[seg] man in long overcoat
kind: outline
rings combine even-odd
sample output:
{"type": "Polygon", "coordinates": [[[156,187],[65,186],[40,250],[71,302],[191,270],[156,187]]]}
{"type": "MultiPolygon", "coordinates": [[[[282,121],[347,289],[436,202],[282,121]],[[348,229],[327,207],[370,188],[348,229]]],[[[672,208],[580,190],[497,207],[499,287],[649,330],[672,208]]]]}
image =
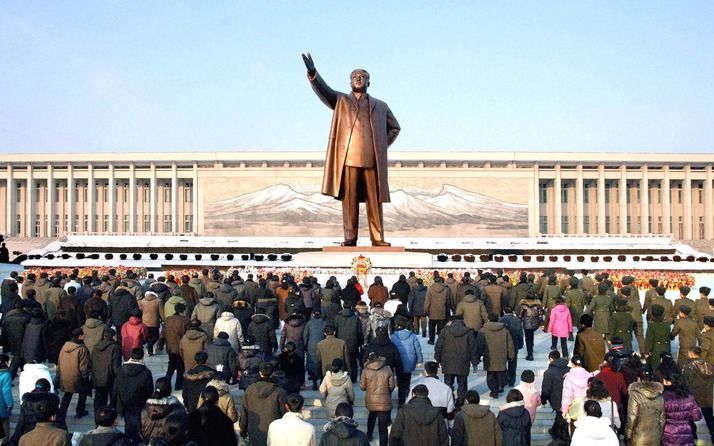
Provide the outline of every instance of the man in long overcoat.
{"type": "Polygon", "coordinates": [[[316,70],[310,53],[303,56],[312,88],[323,103],[334,110],[323,176],[322,193],[343,201],[344,246],[355,246],[358,236],[358,220],[359,202],[366,202],[370,235],[373,246],[390,246],[384,240],[382,204],[390,202],[387,169],[387,149],[396,139],[400,131],[399,124],[386,103],[367,94],[369,83],[369,72],[361,69],[354,70],[350,75],[351,93],[347,94],[336,91],[329,87],[316,70]]]}

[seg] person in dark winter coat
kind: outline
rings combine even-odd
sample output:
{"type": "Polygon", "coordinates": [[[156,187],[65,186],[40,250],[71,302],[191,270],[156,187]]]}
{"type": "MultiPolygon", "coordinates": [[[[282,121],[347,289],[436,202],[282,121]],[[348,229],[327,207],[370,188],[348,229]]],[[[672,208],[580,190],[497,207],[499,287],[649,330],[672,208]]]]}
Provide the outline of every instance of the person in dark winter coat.
{"type": "Polygon", "coordinates": [[[350,372],[350,377],[353,383],[357,382],[359,350],[363,339],[362,326],[361,322],[352,309],[347,307],[347,302],[344,309],[339,312],[335,319],[334,325],[336,330],[336,337],[345,341],[346,346],[349,358],[348,369],[350,372]]]}
{"type": "Polygon", "coordinates": [[[171,384],[169,380],[164,377],[157,379],[153,393],[146,403],[141,412],[141,438],[147,445],[152,439],[161,435],[164,431],[166,419],[173,414],[186,416],[186,410],[176,397],[171,394],[171,384]]]}
{"type": "Polygon", "coordinates": [[[504,325],[511,335],[515,351],[515,354],[512,359],[508,359],[507,366],[508,385],[511,387],[515,386],[518,351],[524,346],[524,334],[521,320],[513,314],[513,309],[508,305],[504,307],[504,314],[498,321],[504,324],[504,325]]]}
{"type": "Polygon", "coordinates": [[[406,402],[411,384],[411,378],[412,374],[416,368],[416,365],[423,362],[421,346],[416,335],[406,328],[404,321],[399,321],[395,323],[395,330],[391,337],[391,341],[397,349],[401,362],[401,371],[397,373],[398,396],[399,404],[402,405],[406,402]]]}
{"type": "Polygon", "coordinates": [[[238,370],[238,361],[235,351],[228,340],[228,334],[224,332],[220,332],[208,346],[206,351],[207,355],[207,360],[206,365],[211,368],[221,373],[225,378],[227,382],[232,383],[236,378],[238,370]]]}
{"type": "Polygon", "coordinates": [[[334,322],[334,318],[341,309],[340,297],[338,290],[334,287],[334,283],[332,280],[328,280],[324,288],[321,293],[321,303],[320,310],[323,317],[327,322],[333,324],[334,322]]]}
{"type": "Polygon", "coordinates": [[[182,391],[182,396],[184,405],[189,413],[196,409],[198,400],[201,392],[209,381],[219,378],[219,373],[214,369],[206,365],[208,355],[202,351],[195,354],[195,360],[197,364],[195,367],[185,372],[182,391]]]}
{"type": "Polygon", "coordinates": [[[503,446],[503,441],[501,429],[494,414],[490,411],[490,407],[486,405],[479,405],[480,397],[477,391],[469,390],[466,395],[466,403],[455,417],[451,434],[451,446],[467,446],[478,445],[499,446],[503,446]]]}
{"type": "Polygon", "coordinates": [[[132,442],[116,427],[117,423],[118,414],[116,410],[110,407],[98,407],[95,411],[95,420],[96,428],[85,433],[82,438],[78,446],[130,446],[132,442]]]}
{"type": "Polygon", "coordinates": [[[682,370],[682,379],[694,397],[701,410],[711,436],[714,436],[713,396],[712,391],[714,384],[714,366],[706,362],[701,356],[701,347],[690,347],[688,354],[689,358],[682,370]]]}
{"type": "Polygon", "coordinates": [[[57,309],[54,314],[54,318],[49,322],[47,330],[48,346],[48,361],[56,364],[61,350],[65,342],[70,340],[74,329],[72,321],[68,320],[67,313],[62,309],[57,309]]]}
{"type": "MultiPolygon", "coordinates": [[[[220,409],[217,405],[219,400],[218,391],[212,387],[206,387],[201,394],[203,402],[202,406],[189,414],[188,421],[188,438],[193,441],[199,446],[237,446],[238,442],[234,431],[232,422],[220,409]]],[[[261,444],[251,442],[251,444],[261,444]]]]}
{"type": "Polygon", "coordinates": [[[303,341],[306,351],[306,368],[309,379],[313,381],[313,390],[317,390],[317,381],[321,375],[321,371],[316,370],[317,362],[317,344],[326,337],[324,333],[326,322],[321,316],[321,311],[313,311],[312,317],[307,323],[303,331],[303,341]]]}
{"type": "Polygon", "coordinates": [[[21,353],[23,344],[22,343],[24,337],[25,329],[31,317],[30,313],[25,310],[25,304],[23,300],[17,300],[15,303],[15,308],[6,314],[3,314],[2,325],[0,333],[0,344],[3,348],[3,352],[11,354],[12,358],[10,366],[11,377],[14,379],[17,375],[17,370],[24,364],[21,353]]]}
{"type": "Polygon", "coordinates": [[[343,290],[342,288],[341,296],[343,304],[343,308],[346,306],[352,310],[356,306],[357,302],[361,301],[361,292],[356,288],[357,280],[352,278],[347,281],[347,283],[343,290]]]}
{"type": "Polygon", "coordinates": [[[125,423],[125,432],[132,441],[140,441],[141,417],[141,411],[154,390],[154,385],[152,373],[144,364],[144,350],[136,347],[132,353],[131,358],[118,369],[114,385],[114,391],[117,401],[117,410],[121,413],[125,423]]]}
{"type": "Polygon", "coordinates": [[[531,442],[531,420],[528,410],[524,407],[523,396],[517,389],[511,389],[507,396],[507,404],[501,407],[497,417],[497,421],[502,431],[503,437],[503,444],[510,446],[530,446],[531,442]]]}
{"type": "Polygon", "coordinates": [[[507,361],[515,357],[515,351],[510,333],[502,323],[498,322],[498,315],[495,313],[489,313],[489,320],[479,332],[476,338],[476,360],[479,361],[483,357],[484,367],[487,373],[487,384],[491,392],[491,397],[496,397],[503,391],[504,387],[507,383],[507,361]]]}
{"type": "Polygon", "coordinates": [[[254,313],[247,300],[243,299],[238,299],[233,302],[233,311],[234,315],[239,321],[241,325],[241,329],[242,333],[247,333],[249,324],[254,313]]]}
{"type": "Polygon", "coordinates": [[[35,361],[39,363],[43,362],[47,359],[48,345],[47,329],[48,323],[40,307],[36,307],[32,309],[30,320],[25,327],[22,344],[21,355],[24,362],[27,363],[35,361]]]}
{"type": "Polygon", "coordinates": [[[370,443],[365,433],[357,429],[359,424],[353,419],[354,415],[353,408],[349,403],[344,402],[337,405],[335,412],[335,418],[328,422],[324,427],[324,432],[320,439],[319,446],[369,446],[370,443]]]}
{"type": "Polygon", "coordinates": [[[303,357],[297,354],[296,346],[294,342],[288,341],[283,348],[279,358],[280,369],[285,373],[286,382],[285,389],[288,394],[300,393],[300,389],[304,383],[305,373],[304,361],[303,357]]]}
{"type": "Polygon", "coordinates": [[[450,443],[445,421],[439,408],[433,407],[428,397],[428,388],[423,385],[418,385],[413,390],[413,398],[399,409],[391,429],[389,440],[389,446],[446,446],[450,443]]]}
{"type": "Polygon", "coordinates": [[[417,279],[414,288],[411,289],[407,300],[409,311],[412,315],[413,319],[414,333],[418,335],[421,329],[422,337],[427,337],[427,317],[428,315],[424,308],[424,305],[427,291],[427,287],[423,285],[423,279],[417,279]]]}
{"type": "Polygon", "coordinates": [[[305,317],[300,313],[293,313],[288,316],[282,329],[279,345],[280,350],[284,349],[286,342],[291,342],[295,343],[295,352],[303,359],[305,355],[305,348],[303,339],[303,335],[305,327],[305,317]]]}
{"type": "Polygon", "coordinates": [[[549,432],[554,439],[567,440],[569,436],[568,424],[562,416],[561,405],[563,389],[564,376],[569,370],[569,363],[567,358],[562,358],[560,354],[557,350],[553,350],[548,354],[549,365],[543,376],[541,391],[541,403],[544,405],[548,403],[555,412],[555,418],[552,426],[549,432]]]}
{"type": "Polygon", "coordinates": [[[107,310],[108,314],[107,320],[115,327],[117,331],[121,329],[124,324],[129,321],[130,316],[133,309],[138,308],[138,305],[135,296],[131,293],[129,289],[124,286],[120,286],[112,293],[109,299],[107,310]]]}
{"type": "Polygon", "coordinates": [[[408,303],[408,299],[411,289],[410,285],[407,283],[406,276],[400,275],[398,281],[394,283],[390,291],[390,295],[395,294],[401,303],[406,305],[408,303]]]}
{"type": "Polygon", "coordinates": [[[0,312],[4,318],[11,310],[15,309],[15,305],[17,301],[22,300],[18,292],[18,285],[16,281],[11,279],[5,279],[3,282],[2,297],[2,301],[0,304],[0,312]],[[8,283],[5,285],[6,281],[8,283]]]}
{"type": "Polygon", "coordinates": [[[200,327],[207,335],[210,342],[213,336],[214,327],[216,320],[220,317],[221,311],[221,306],[216,301],[213,292],[207,292],[206,296],[200,299],[198,304],[194,308],[193,312],[191,316],[191,320],[199,320],[201,323],[200,327]]]}
{"type": "Polygon", "coordinates": [[[434,352],[434,358],[441,366],[444,376],[444,382],[453,389],[454,381],[458,382],[457,397],[457,405],[462,405],[468,385],[467,381],[471,364],[475,370],[478,364],[477,349],[477,342],[472,330],[466,326],[460,316],[454,316],[452,322],[443,329],[437,341],[434,352]]]}
{"type": "Polygon", "coordinates": [[[385,358],[385,364],[392,369],[393,372],[396,376],[403,371],[401,358],[398,349],[392,342],[385,327],[379,327],[376,331],[376,337],[371,340],[368,344],[366,350],[367,355],[373,352],[379,357],[385,358]]]}
{"type": "MultiPolygon", "coordinates": [[[[35,405],[41,401],[49,401],[52,407],[58,408],[60,404],[60,399],[58,395],[51,391],[51,384],[47,379],[41,378],[36,382],[33,390],[24,394],[21,398],[20,411],[16,425],[9,444],[14,445],[18,444],[21,436],[35,428],[36,420],[35,405]]],[[[58,426],[66,428],[64,420],[58,420],[58,426]]]]}
{"type": "Polygon", "coordinates": [[[264,313],[264,309],[260,308],[256,310],[256,314],[252,318],[247,330],[248,335],[253,336],[255,340],[255,344],[259,346],[267,360],[277,349],[278,344],[273,324],[270,318],[264,313]]]}
{"type": "Polygon", "coordinates": [[[242,438],[248,438],[251,445],[267,445],[267,434],[270,423],[282,417],[286,411],[287,393],[275,383],[271,379],[274,369],[269,363],[265,363],[260,367],[260,380],[247,388],[243,396],[240,406],[239,425],[242,438]]]}
{"type": "Polygon", "coordinates": [[[115,331],[109,328],[103,335],[103,339],[98,342],[90,354],[92,384],[95,392],[94,397],[94,407],[95,411],[100,408],[109,405],[114,408],[115,396],[113,386],[118,371],[122,363],[121,349],[115,339],[115,331]]]}

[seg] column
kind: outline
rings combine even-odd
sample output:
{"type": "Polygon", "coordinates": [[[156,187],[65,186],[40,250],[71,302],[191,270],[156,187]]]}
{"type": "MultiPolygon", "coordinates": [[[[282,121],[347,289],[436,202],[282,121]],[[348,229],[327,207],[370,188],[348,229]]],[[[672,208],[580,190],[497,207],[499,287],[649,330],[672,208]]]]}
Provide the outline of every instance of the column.
{"type": "Polygon", "coordinates": [[[129,220],[130,218],[129,227],[129,231],[133,233],[137,232],[136,223],[136,176],[135,167],[134,163],[130,163],[129,168],[129,220]]]}
{"type": "Polygon", "coordinates": [[[539,182],[539,167],[537,163],[534,163],[533,168],[533,174],[532,193],[529,200],[529,237],[537,237],[540,232],[540,218],[539,214],[540,204],[539,195],[540,197],[539,182]]]}
{"type": "Polygon", "coordinates": [[[157,187],[156,170],[156,166],[154,162],[151,162],[150,169],[150,213],[150,222],[151,226],[149,231],[153,233],[157,232],[156,226],[157,212],[157,187]]]}
{"type": "Polygon", "coordinates": [[[67,184],[67,202],[66,206],[67,212],[67,233],[70,233],[74,231],[75,199],[75,185],[73,171],[73,165],[68,163],[67,184]]]}
{"type": "Polygon", "coordinates": [[[598,227],[598,234],[602,235],[606,234],[605,227],[606,215],[605,192],[605,169],[603,164],[599,164],[598,167],[597,194],[598,216],[597,215],[598,227]]]}
{"type": "Polygon", "coordinates": [[[706,165],[706,172],[704,188],[704,235],[706,240],[710,240],[714,238],[714,208],[713,197],[714,193],[712,183],[713,178],[711,165],[706,165]]]}
{"type": "Polygon", "coordinates": [[[34,237],[34,216],[33,212],[34,198],[34,182],[33,169],[31,164],[27,164],[27,179],[25,205],[25,210],[26,216],[25,220],[26,224],[25,232],[27,237],[34,237]]]}
{"type": "Polygon", "coordinates": [[[110,162],[108,170],[108,191],[109,197],[108,201],[109,205],[109,227],[108,231],[111,233],[115,233],[117,231],[116,224],[116,210],[115,189],[116,187],[115,182],[115,178],[114,165],[110,162]]]}
{"type": "Polygon", "coordinates": [[[562,184],[561,167],[559,163],[557,163],[554,168],[555,169],[554,190],[554,211],[555,229],[554,234],[562,234],[562,184]]]}
{"type": "Polygon", "coordinates": [[[192,232],[196,234],[198,233],[198,226],[199,222],[198,220],[199,216],[198,195],[198,167],[195,161],[193,165],[192,202],[192,232]]]}
{"type": "Polygon", "coordinates": [[[6,215],[6,231],[8,236],[19,235],[15,233],[16,223],[16,213],[15,209],[16,205],[15,200],[16,196],[15,187],[15,182],[13,176],[13,169],[12,165],[8,163],[7,167],[6,190],[6,202],[7,206],[6,215]]]}
{"type": "Polygon", "coordinates": [[[580,235],[584,233],[584,188],[583,167],[581,162],[576,167],[576,214],[576,234],[580,235]]]}
{"type": "Polygon", "coordinates": [[[86,231],[91,233],[96,231],[95,223],[96,205],[96,199],[95,192],[96,188],[94,176],[94,167],[92,164],[88,164],[88,171],[87,196],[88,201],[86,208],[87,208],[88,220],[88,227],[86,231]]]}
{"type": "Polygon", "coordinates": [[[50,164],[47,165],[47,181],[46,188],[47,186],[46,221],[46,237],[54,237],[55,233],[55,226],[58,222],[55,221],[55,212],[56,208],[55,199],[55,193],[57,193],[55,189],[53,170],[53,166],[50,164]]]}
{"type": "Polygon", "coordinates": [[[640,210],[642,226],[641,231],[642,234],[650,234],[649,225],[649,189],[648,168],[646,164],[642,166],[642,178],[640,182],[640,190],[641,210],[640,210]]]}
{"type": "Polygon", "coordinates": [[[685,178],[683,184],[683,197],[684,201],[683,206],[683,220],[684,232],[679,236],[688,241],[689,240],[693,239],[692,207],[691,169],[691,165],[685,165],[684,170],[685,178]]]}
{"type": "Polygon", "coordinates": [[[663,233],[668,235],[672,233],[672,229],[670,224],[671,216],[671,204],[670,181],[670,175],[669,166],[665,165],[663,168],[662,191],[662,203],[663,233]]]}
{"type": "Polygon", "coordinates": [[[619,234],[627,234],[627,219],[628,213],[627,198],[628,194],[627,185],[627,176],[626,165],[623,163],[620,167],[620,176],[618,192],[619,194],[619,234]]]}
{"type": "Polygon", "coordinates": [[[172,169],[171,174],[171,227],[173,233],[178,233],[178,183],[177,166],[175,162],[171,166],[172,169]]]}

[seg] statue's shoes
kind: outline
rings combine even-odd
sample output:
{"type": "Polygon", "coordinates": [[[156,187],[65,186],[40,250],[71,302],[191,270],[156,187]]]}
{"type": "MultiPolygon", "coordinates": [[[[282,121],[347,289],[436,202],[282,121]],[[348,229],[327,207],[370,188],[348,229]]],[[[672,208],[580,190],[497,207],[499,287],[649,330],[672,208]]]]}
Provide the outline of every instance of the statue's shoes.
{"type": "Polygon", "coordinates": [[[382,241],[374,241],[372,242],[372,246],[377,247],[387,247],[391,246],[391,244],[385,241],[381,240],[382,241]]]}
{"type": "Polygon", "coordinates": [[[357,242],[356,240],[345,240],[339,245],[342,246],[356,246],[357,242]]]}

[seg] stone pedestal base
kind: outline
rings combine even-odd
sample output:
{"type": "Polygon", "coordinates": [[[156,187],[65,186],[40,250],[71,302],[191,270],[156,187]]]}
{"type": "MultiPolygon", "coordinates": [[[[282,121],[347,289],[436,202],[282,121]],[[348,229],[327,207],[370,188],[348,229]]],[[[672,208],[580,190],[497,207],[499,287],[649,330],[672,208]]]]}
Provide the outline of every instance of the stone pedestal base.
{"type": "Polygon", "coordinates": [[[324,246],[321,252],[340,253],[398,253],[405,252],[405,247],[401,246],[390,246],[386,247],[378,246],[324,246]]]}

